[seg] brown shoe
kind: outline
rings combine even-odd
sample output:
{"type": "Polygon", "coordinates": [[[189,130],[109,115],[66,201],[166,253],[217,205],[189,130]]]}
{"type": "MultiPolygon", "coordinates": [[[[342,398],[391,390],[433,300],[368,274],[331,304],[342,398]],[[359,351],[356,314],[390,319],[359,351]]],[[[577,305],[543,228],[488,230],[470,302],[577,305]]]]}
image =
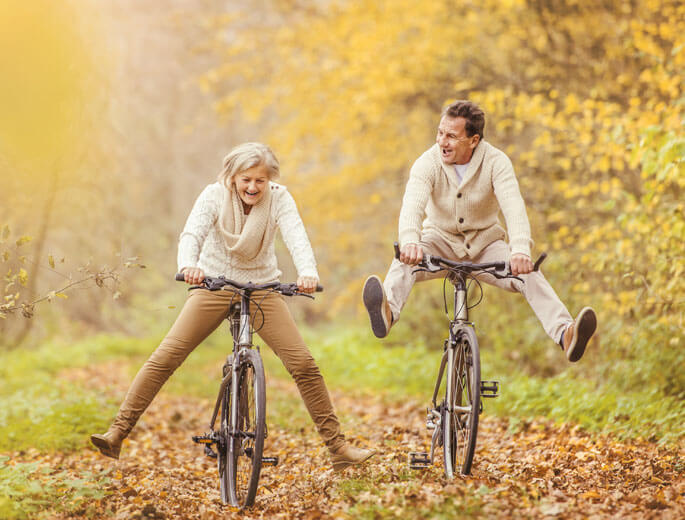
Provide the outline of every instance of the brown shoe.
{"type": "Polygon", "coordinates": [[[93,434],[90,438],[92,444],[98,448],[102,454],[115,459],[119,459],[119,456],[122,442],[124,437],[116,431],[109,430],[104,434],[93,434]]]}
{"type": "Polygon", "coordinates": [[[376,337],[383,338],[387,336],[392,325],[393,320],[391,311],[381,282],[378,276],[373,275],[368,277],[364,284],[363,293],[363,302],[369,314],[372,331],[376,337]]]}
{"type": "Polygon", "coordinates": [[[373,450],[356,447],[346,443],[335,451],[331,453],[331,460],[333,464],[333,468],[335,472],[339,472],[351,466],[361,464],[377,453],[373,450]]]}
{"type": "Polygon", "coordinates": [[[570,324],[564,333],[563,338],[562,347],[570,362],[577,362],[583,355],[587,344],[596,329],[597,323],[596,315],[593,309],[589,307],[585,307],[580,312],[574,322],[570,324]]]}

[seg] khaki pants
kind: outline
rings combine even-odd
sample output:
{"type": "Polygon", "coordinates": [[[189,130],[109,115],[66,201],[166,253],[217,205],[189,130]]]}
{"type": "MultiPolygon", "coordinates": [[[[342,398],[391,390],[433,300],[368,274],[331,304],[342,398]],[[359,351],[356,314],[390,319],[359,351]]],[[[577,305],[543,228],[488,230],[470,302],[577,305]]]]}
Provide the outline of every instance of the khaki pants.
{"type": "MultiPolygon", "coordinates": [[[[231,302],[239,301],[232,291],[191,290],[185,304],[170,331],[142,367],[133,381],[111,428],[127,435],[163,385],[175,370],[200,343],[221,324],[228,314],[231,302]]],[[[328,448],[333,452],[344,444],[344,439],[326,387],[320,371],[297,329],[283,296],[275,293],[256,292],[252,295],[259,303],[264,317],[264,322],[258,333],[263,340],[276,354],[294,379],[306,407],[320,435],[328,448]]],[[[254,322],[257,329],[262,323],[262,315],[259,311],[254,322]]],[[[257,310],[254,304],[251,308],[253,319],[257,310]]]]}
{"type": "MultiPolygon", "coordinates": [[[[497,279],[490,275],[484,274],[477,275],[479,280],[512,292],[520,292],[526,299],[541,323],[546,333],[558,344],[562,333],[573,320],[569,312],[540,271],[519,275],[524,283],[514,279],[497,279]]],[[[394,259],[390,267],[383,284],[394,321],[399,319],[400,313],[406,302],[415,282],[444,276],[444,272],[435,274],[423,272],[411,274],[415,268],[394,259]]],[[[432,234],[423,234],[420,244],[426,253],[457,261],[461,260],[482,263],[509,261],[510,255],[509,247],[502,239],[489,244],[475,259],[457,259],[448,242],[438,235],[432,234]]]]}

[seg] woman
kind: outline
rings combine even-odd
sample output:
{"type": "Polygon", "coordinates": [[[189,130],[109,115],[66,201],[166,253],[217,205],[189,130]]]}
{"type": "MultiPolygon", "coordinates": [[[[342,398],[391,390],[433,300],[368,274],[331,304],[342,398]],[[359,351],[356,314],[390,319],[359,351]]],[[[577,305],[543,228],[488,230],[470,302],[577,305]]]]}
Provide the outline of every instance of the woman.
{"type": "MultiPolygon", "coordinates": [[[[280,275],[274,249],[275,232],[278,226],[298,271],[298,288],[307,293],[313,292],[319,281],[313,252],[293,198],[283,186],[273,182],[279,175],[279,164],[270,148],[260,143],[245,143],[234,148],[224,159],[224,167],[216,182],[206,187],[197,199],[180,237],[177,266],[188,284],[198,284],[207,276],[215,277],[220,275],[239,282],[265,283],[277,280],[280,275]]],[[[113,423],[105,434],[92,434],[91,441],[104,455],[118,459],[122,443],[164,383],[197,345],[216,329],[226,316],[233,294],[229,291],[191,290],[183,309],[168,334],[142,367],[132,383],[113,423]]],[[[316,364],[297,329],[283,296],[270,292],[259,304],[264,314],[264,324],[258,334],[279,357],[295,381],[305,404],[319,433],[330,452],[334,470],[339,471],[369,459],[376,452],[351,446],[344,439],[324,381],[316,364]]]]}

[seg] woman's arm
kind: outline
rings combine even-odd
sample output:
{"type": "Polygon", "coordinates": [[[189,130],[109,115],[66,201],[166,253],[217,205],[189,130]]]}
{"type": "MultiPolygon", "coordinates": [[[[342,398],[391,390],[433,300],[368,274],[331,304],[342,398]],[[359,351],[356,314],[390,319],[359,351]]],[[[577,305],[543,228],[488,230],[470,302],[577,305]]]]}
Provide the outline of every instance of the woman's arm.
{"type": "Polygon", "coordinates": [[[177,262],[178,266],[178,272],[182,272],[184,269],[197,267],[201,250],[209,231],[216,221],[220,211],[223,195],[223,187],[217,182],[206,187],[198,197],[188,217],[179,239],[177,262]]]}
{"type": "Polygon", "coordinates": [[[276,202],[276,222],[278,226],[298,272],[298,284],[306,289],[315,288],[319,279],[314,254],[309,239],[293,198],[284,186],[279,186],[278,195],[276,202]]]}

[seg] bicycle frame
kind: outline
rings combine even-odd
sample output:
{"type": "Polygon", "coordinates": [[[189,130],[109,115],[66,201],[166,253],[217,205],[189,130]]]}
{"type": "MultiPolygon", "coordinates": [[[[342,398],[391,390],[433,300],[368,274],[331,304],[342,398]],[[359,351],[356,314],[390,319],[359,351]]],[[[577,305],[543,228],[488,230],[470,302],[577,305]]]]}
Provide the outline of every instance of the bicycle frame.
{"type": "MultiPolygon", "coordinates": [[[[446,405],[449,413],[446,417],[450,417],[453,410],[449,408],[453,401],[452,397],[454,371],[455,355],[458,334],[461,327],[468,323],[467,289],[464,277],[459,273],[451,273],[447,276],[454,288],[454,319],[450,322],[449,339],[445,341],[445,346],[432,398],[433,409],[430,413],[437,422],[436,426],[440,426],[441,416],[438,410],[437,400],[445,370],[447,367],[446,392],[446,405]]],[[[436,427],[433,434],[430,459],[432,464],[435,448],[442,428],[436,427]]],[[[468,407],[456,411],[469,412],[468,407]]],[[[447,456],[452,455],[447,452],[447,456]]]]}
{"type": "Polygon", "coordinates": [[[240,292],[241,297],[239,313],[236,308],[237,304],[233,304],[227,317],[230,323],[233,342],[232,355],[228,357],[225,365],[229,370],[224,370],[224,376],[222,380],[209,427],[213,431],[220,407],[222,398],[229,382],[231,383],[231,416],[228,434],[233,437],[236,433],[234,427],[237,423],[238,373],[241,362],[241,354],[245,349],[256,348],[252,343],[253,335],[250,325],[250,294],[240,292]]]}

